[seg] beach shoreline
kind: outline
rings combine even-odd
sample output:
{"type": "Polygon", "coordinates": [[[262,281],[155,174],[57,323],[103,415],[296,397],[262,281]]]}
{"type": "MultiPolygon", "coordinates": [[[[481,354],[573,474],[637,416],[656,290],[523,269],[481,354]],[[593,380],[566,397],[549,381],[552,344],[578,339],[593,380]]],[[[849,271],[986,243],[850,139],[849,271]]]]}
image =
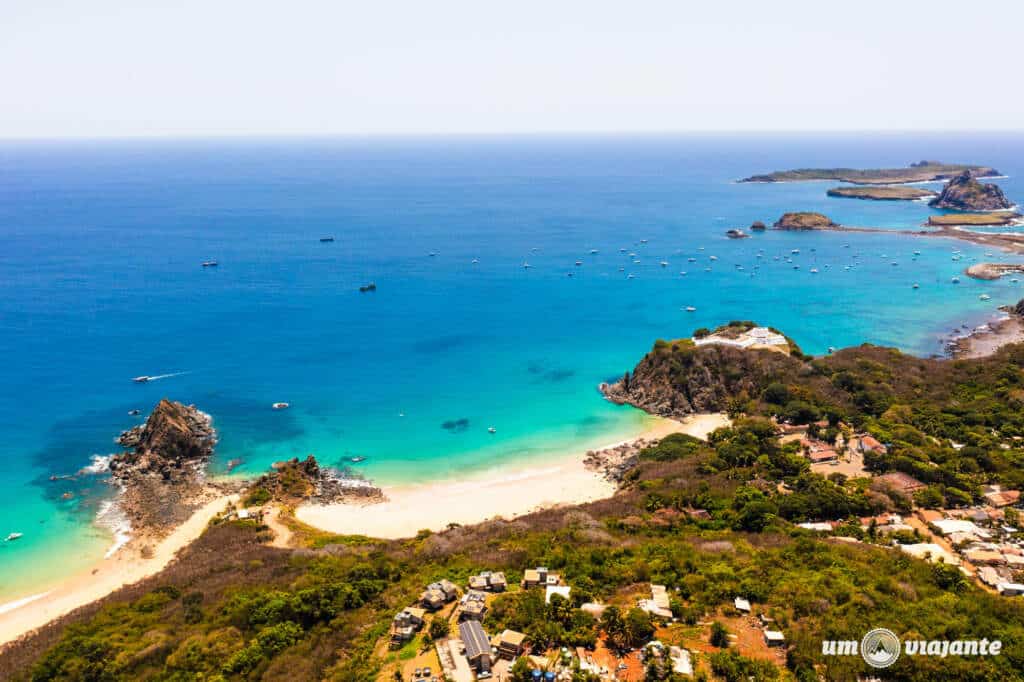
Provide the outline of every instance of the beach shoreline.
{"type": "MultiPolygon", "coordinates": [[[[295,511],[295,519],[320,530],[339,534],[362,535],[386,539],[396,539],[415,536],[421,530],[440,531],[453,523],[465,525],[497,518],[510,519],[547,508],[591,502],[612,496],[617,491],[617,485],[585,462],[587,452],[568,452],[540,466],[535,462],[517,466],[497,467],[459,478],[383,488],[387,501],[369,505],[301,505],[295,511]]],[[[657,440],[673,433],[686,433],[702,438],[715,429],[728,424],[729,420],[723,413],[693,415],[683,422],[659,417],[650,428],[632,438],[592,450],[608,450],[642,440],[657,440]]]]}
{"type": "Polygon", "coordinates": [[[182,524],[158,540],[143,536],[132,540],[113,553],[101,559],[87,569],[70,577],[57,586],[47,591],[18,598],[0,605],[0,653],[6,645],[75,610],[105,597],[122,587],[132,584],[158,573],[174,559],[178,552],[199,537],[213,518],[229,504],[234,504],[239,497],[235,494],[220,494],[202,505],[182,524]]]}

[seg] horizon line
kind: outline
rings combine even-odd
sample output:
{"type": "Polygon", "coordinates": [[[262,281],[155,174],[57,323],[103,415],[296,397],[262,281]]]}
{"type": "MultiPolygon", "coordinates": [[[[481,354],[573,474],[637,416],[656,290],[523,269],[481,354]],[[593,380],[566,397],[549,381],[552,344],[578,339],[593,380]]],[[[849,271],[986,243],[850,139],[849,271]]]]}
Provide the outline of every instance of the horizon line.
{"type": "Polygon", "coordinates": [[[940,135],[944,134],[969,135],[1024,135],[1024,128],[1015,129],[927,128],[920,129],[886,128],[838,129],[704,129],[650,130],[607,130],[577,131],[565,130],[449,132],[286,132],[202,133],[149,133],[129,134],[0,136],[0,143],[61,142],[230,140],[308,139],[405,139],[571,137],[579,138],[594,137],[659,137],[682,136],[801,136],[870,134],[875,135],[940,135]]]}

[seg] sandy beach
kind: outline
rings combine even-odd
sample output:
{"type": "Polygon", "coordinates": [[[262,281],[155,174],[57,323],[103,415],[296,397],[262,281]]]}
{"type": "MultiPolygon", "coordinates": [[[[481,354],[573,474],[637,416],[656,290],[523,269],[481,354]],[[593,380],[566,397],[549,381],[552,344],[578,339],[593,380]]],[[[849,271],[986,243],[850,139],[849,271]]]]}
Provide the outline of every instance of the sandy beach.
{"type": "MultiPolygon", "coordinates": [[[[296,516],[300,521],[320,529],[339,534],[360,534],[379,538],[394,539],[413,536],[422,529],[443,530],[449,523],[470,524],[498,517],[507,519],[554,506],[584,503],[611,496],[615,491],[616,485],[584,465],[584,452],[576,452],[543,464],[532,464],[529,468],[488,470],[466,478],[419,485],[384,488],[388,502],[362,506],[342,504],[332,505],[303,505],[296,510],[296,516]]],[[[712,430],[730,423],[724,414],[693,415],[683,422],[662,418],[650,429],[627,442],[641,438],[656,439],[681,431],[704,439],[712,430]]]]}
{"type": "Polygon", "coordinates": [[[50,591],[26,597],[0,605],[0,646],[44,625],[52,620],[99,599],[124,586],[137,582],[158,572],[168,565],[178,551],[199,537],[214,516],[236,500],[236,495],[218,497],[197,510],[188,520],[152,547],[152,555],[148,558],[142,557],[136,543],[131,543],[113,555],[98,562],[88,570],[66,580],[58,587],[50,591]]]}
{"type": "Polygon", "coordinates": [[[991,333],[974,333],[958,342],[958,347],[954,354],[955,358],[977,358],[989,356],[1005,345],[1024,342],[1024,322],[1018,316],[1010,316],[1008,318],[990,323],[991,333]]]}

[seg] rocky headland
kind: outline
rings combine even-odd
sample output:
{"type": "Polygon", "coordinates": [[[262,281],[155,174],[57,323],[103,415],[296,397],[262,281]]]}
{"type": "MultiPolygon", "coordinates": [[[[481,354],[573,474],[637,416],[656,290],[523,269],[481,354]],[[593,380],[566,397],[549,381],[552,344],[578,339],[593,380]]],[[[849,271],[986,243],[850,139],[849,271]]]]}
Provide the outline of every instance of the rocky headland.
{"type": "Polygon", "coordinates": [[[121,434],[117,442],[129,449],[112,457],[109,466],[113,481],[123,490],[118,503],[135,530],[162,535],[188,519],[192,512],[212,497],[206,478],[206,468],[218,439],[210,417],[193,406],[162,399],[144,423],[121,434]]]}
{"type": "Polygon", "coordinates": [[[794,231],[824,229],[839,227],[839,225],[823,214],[815,212],[787,212],[774,223],[773,228],[777,230],[790,230],[794,231]]]}
{"type": "Polygon", "coordinates": [[[790,182],[824,180],[830,180],[861,185],[884,185],[947,180],[968,169],[977,177],[992,177],[1000,175],[999,171],[989,167],[973,165],[949,164],[937,161],[926,160],[911,164],[907,168],[885,169],[819,168],[798,169],[755,175],[740,180],[740,182],[790,182]]]}
{"type": "Polygon", "coordinates": [[[966,227],[977,226],[1002,226],[1015,224],[1021,219],[1021,215],[1013,211],[997,211],[984,213],[964,213],[936,215],[930,216],[926,225],[934,227],[943,227],[962,226],[966,227]]]}
{"type": "Polygon", "coordinates": [[[936,196],[936,192],[929,190],[914,187],[881,185],[883,186],[863,186],[830,188],[826,193],[829,197],[850,198],[868,200],[888,201],[915,200],[936,196]]]}
{"type": "Polygon", "coordinates": [[[982,183],[977,180],[977,175],[971,171],[965,171],[951,179],[936,198],[929,202],[931,206],[938,208],[963,211],[994,211],[1008,209],[1012,206],[998,186],[991,183],[982,183]]]}
{"type": "Polygon", "coordinates": [[[1024,264],[1016,264],[983,262],[972,265],[965,270],[965,274],[975,279],[984,280],[994,280],[998,279],[1004,275],[1014,273],[1024,273],[1024,264]]]}

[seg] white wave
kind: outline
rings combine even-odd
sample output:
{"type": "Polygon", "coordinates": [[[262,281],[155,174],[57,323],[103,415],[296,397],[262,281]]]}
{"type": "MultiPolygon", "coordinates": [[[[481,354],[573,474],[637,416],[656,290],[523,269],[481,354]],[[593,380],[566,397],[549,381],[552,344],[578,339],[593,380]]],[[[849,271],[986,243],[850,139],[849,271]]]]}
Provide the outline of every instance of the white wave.
{"type": "Polygon", "coordinates": [[[117,501],[110,500],[102,503],[96,515],[96,524],[112,532],[114,541],[103,557],[108,559],[115,554],[131,540],[131,532],[132,528],[130,522],[117,501]]]}
{"type": "Polygon", "coordinates": [[[79,470],[79,474],[101,474],[109,471],[110,462],[114,455],[102,455],[94,454],[90,457],[92,463],[79,470]]]}
{"type": "Polygon", "coordinates": [[[0,614],[6,613],[43,598],[50,594],[53,591],[49,591],[8,602],[0,605],[0,614]]]}
{"type": "Polygon", "coordinates": [[[183,375],[190,374],[190,371],[178,371],[180,372],[167,373],[165,374],[149,376],[147,381],[152,381],[179,376],[183,375]]]}

